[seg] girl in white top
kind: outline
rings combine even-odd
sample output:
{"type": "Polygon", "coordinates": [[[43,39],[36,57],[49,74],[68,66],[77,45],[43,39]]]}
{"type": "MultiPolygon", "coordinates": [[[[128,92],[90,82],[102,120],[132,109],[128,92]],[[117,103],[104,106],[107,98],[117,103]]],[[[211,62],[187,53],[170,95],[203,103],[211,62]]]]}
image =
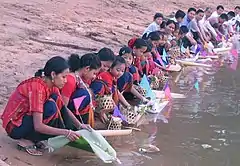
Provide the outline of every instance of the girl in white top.
{"type": "Polygon", "coordinates": [[[216,18],[220,16],[224,11],[224,7],[222,5],[218,5],[216,9],[218,9],[216,11],[212,13],[211,18],[215,17],[216,18]]]}
{"type": "Polygon", "coordinates": [[[155,31],[159,31],[160,30],[160,26],[162,23],[163,19],[163,15],[160,13],[156,13],[154,16],[154,20],[145,30],[143,34],[143,38],[146,38],[149,34],[150,33],[155,31]]]}
{"type": "Polygon", "coordinates": [[[235,14],[235,19],[236,21],[240,21],[240,6],[236,6],[234,10],[235,14]]]}

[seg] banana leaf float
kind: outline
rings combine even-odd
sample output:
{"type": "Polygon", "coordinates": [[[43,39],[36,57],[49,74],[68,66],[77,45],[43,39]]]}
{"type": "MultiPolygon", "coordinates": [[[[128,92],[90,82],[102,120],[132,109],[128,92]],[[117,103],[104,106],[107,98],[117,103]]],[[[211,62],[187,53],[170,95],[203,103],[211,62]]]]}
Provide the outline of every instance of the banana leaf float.
{"type": "Polygon", "coordinates": [[[111,163],[115,161],[120,162],[117,157],[116,151],[110,145],[101,134],[92,129],[92,131],[84,130],[80,130],[76,132],[80,135],[82,136],[77,140],[73,142],[69,143],[71,142],[64,136],[59,136],[51,138],[48,139],[48,147],[53,151],[67,145],[78,149],[85,150],[89,152],[93,152],[97,156],[105,163],[111,163]]]}
{"type": "Polygon", "coordinates": [[[71,142],[67,144],[68,146],[83,150],[93,153],[94,153],[94,152],[91,147],[86,140],[82,137],[79,138],[79,139],[73,142],[71,142]]]}
{"type": "Polygon", "coordinates": [[[166,100],[164,101],[160,100],[162,99],[157,99],[152,101],[151,101],[145,106],[147,107],[145,111],[150,113],[157,114],[161,112],[167,105],[167,104],[170,102],[166,100]],[[149,103],[149,107],[148,105],[149,103]]]}

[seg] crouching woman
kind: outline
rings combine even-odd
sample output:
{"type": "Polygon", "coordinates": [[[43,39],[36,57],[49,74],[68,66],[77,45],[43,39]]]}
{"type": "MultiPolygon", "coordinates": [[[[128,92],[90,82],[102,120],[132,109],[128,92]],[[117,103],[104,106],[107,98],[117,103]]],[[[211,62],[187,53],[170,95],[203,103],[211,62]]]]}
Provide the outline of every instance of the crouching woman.
{"type": "Polygon", "coordinates": [[[42,155],[41,148],[44,148],[43,140],[46,140],[51,137],[61,135],[66,136],[70,141],[74,141],[80,137],[76,132],[71,130],[83,128],[84,127],[64,105],[60,95],[59,88],[63,87],[66,81],[66,75],[68,74],[69,70],[68,64],[64,58],[57,56],[49,59],[43,70],[39,70],[35,75],[35,77],[28,79],[20,83],[10,97],[2,115],[1,118],[3,122],[3,127],[11,138],[19,140],[18,144],[18,148],[25,151],[31,155],[37,156],[42,155]],[[73,124],[74,125],[73,129],[69,127],[73,124]]]}
{"type": "Polygon", "coordinates": [[[72,54],[69,58],[68,61],[68,65],[69,63],[71,73],[69,73],[67,77],[67,81],[63,88],[61,90],[62,97],[65,104],[72,112],[78,120],[82,123],[91,125],[91,127],[94,127],[94,112],[93,101],[92,96],[93,96],[91,91],[88,87],[92,80],[95,79],[96,75],[99,71],[101,66],[101,62],[98,56],[94,54],[89,53],[80,57],[76,54],[72,54]]]}

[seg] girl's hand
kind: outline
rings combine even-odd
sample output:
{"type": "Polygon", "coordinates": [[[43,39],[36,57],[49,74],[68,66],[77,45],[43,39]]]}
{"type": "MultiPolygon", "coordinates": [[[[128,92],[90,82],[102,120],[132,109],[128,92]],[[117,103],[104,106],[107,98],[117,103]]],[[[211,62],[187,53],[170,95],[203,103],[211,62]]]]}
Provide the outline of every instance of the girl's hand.
{"type": "Polygon", "coordinates": [[[80,135],[74,131],[70,130],[67,130],[66,135],[65,136],[71,141],[77,141],[75,140],[79,139],[80,135]]]}
{"type": "Polygon", "coordinates": [[[144,97],[143,97],[142,101],[143,103],[147,103],[151,100],[149,100],[144,97]]]}
{"type": "Polygon", "coordinates": [[[127,107],[127,109],[131,109],[132,108],[130,104],[126,105],[127,107]]]}

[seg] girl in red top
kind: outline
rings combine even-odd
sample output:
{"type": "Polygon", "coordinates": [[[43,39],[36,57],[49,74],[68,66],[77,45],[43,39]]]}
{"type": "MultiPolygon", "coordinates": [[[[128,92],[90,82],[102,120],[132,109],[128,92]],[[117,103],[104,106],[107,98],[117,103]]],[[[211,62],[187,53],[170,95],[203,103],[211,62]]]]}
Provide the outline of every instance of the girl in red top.
{"type": "Polygon", "coordinates": [[[155,65],[153,60],[152,53],[151,54],[153,47],[153,46],[151,42],[150,41],[146,41],[147,45],[147,49],[144,53],[144,59],[142,59],[141,64],[143,69],[143,73],[147,76],[152,74],[153,71],[156,67],[156,65],[155,65]]]}
{"type": "Polygon", "coordinates": [[[1,117],[3,123],[3,127],[11,138],[20,140],[17,146],[32,155],[42,155],[42,154],[35,145],[38,141],[38,145],[44,145],[39,142],[45,140],[51,137],[61,135],[65,135],[69,140],[74,141],[78,139],[79,135],[75,132],[70,130],[70,123],[75,125],[75,128],[79,128],[83,127],[79,121],[75,117],[64,105],[61,98],[58,88],[62,88],[66,81],[66,77],[69,71],[67,63],[64,58],[56,56],[50,59],[46,64],[43,70],[39,70],[35,75],[35,77],[31,78],[20,83],[16,89],[10,97],[1,117]]]}
{"type": "Polygon", "coordinates": [[[114,101],[117,106],[120,100],[126,107],[130,107],[130,105],[125,99],[122,95],[117,88],[117,79],[121,77],[122,76],[124,72],[126,67],[126,63],[124,59],[121,57],[119,56],[118,55],[110,68],[107,72],[103,72],[98,75],[96,80],[94,80],[90,86],[90,87],[93,91],[94,95],[97,97],[101,97],[105,95],[111,94],[114,101]]]}
{"type": "MultiPolygon", "coordinates": [[[[135,38],[131,39],[128,43],[128,45],[131,49],[132,47],[133,52],[133,56],[134,60],[133,61],[133,65],[136,67],[140,77],[144,76],[143,75],[143,70],[141,64],[141,59],[145,58],[144,57],[143,53],[147,50],[147,45],[146,41],[140,38],[135,38]]],[[[135,73],[132,73],[136,71],[134,70],[129,70],[133,75],[133,77],[135,73]]],[[[138,84],[140,80],[136,80],[137,78],[138,77],[134,77],[134,82],[137,81],[138,81],[138,84]]]]}
{"type": "Polygon", "coordinates": [[[101,67],[100,72],[104,72],[108,71],[116,57],[114,54],[114,53],[111,49],[107,48],[103,47],[105,48],[103,48],[100,50],[99,51],[97,54],[101,62],[101,67]]]}
{"type": "Polygon", "coordinates": [[[90,89],[88,89],[89,85],[91,82],[91,80],[95,79],[97,74],[99,71],[101,67],[101,63],[99,58],[97,55],[89,53],[84,55],[80,58],[78,54],[72,54],[69,58],[69,60],[68,60],[71,72],[67,77],[67,81],[63,88],[62,87],[61,92],[64,102],[64,104],[70,109],[80,122],[84,123],[89,124],[93,127],[94,127],[94,118],[93,103],[90,89]],[[79,98],[83,98],[82,102],[77,105],[77,107],[74,103],[74,100],[79,98]]]}
{"type": "Polygon", "coordinates": [[[133,62],[132,49],[126,46],[124,47],[122,47],[119,52],[119,56],[123,57],[126,63],[126,68],[124,73],[119,79],[118,77],[117,84],[118,90],[123,94],[126,99],[131,99],[132,97],[131,93],[132,94],[141,100],[141,101],[145,102],[149,101],[137,91],[133,85],[133,77],[131,73],[129,71],[129,66],[131,66],[133,62]],[[129,93],[130,91],[130,95],[129,93]]]}

